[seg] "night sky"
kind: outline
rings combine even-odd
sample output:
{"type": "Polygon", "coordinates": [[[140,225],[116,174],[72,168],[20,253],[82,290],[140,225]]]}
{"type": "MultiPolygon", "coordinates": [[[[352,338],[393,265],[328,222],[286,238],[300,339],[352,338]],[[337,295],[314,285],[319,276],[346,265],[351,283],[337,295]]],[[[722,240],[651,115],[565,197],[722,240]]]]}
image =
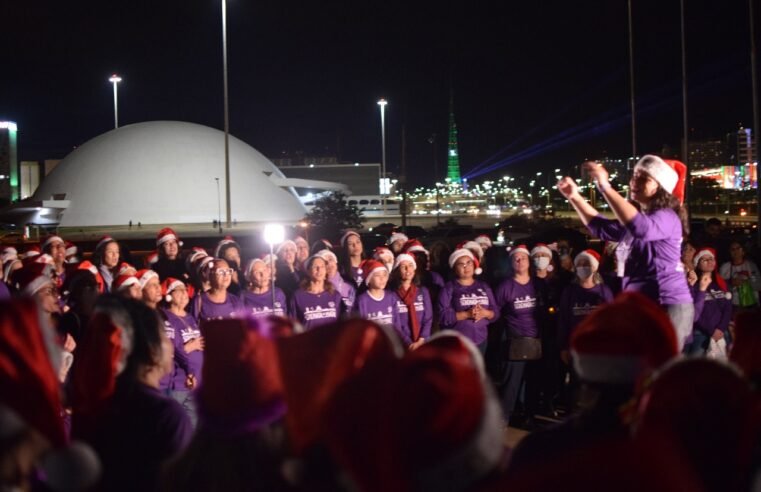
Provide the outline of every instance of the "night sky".
{"type": "MultiPolygon", "coordinates": [[[[401,158],[402,126],[406,129],[408,175],[412,184],[433,183],[433,148],[427,139],[436,132],[440,179],[445,172],[449,93],[453,88],[463,174],[497,153],[504,157],[523,152],[526,158],[494,172],[495,177],[531,168],[544,169],[574,165],[586,157],[624,157],[630,154],[629,91],[626,0],[501,2],[345,1],[268,1],[228,0],[228,21],[231,133],[274,159],[284,151],[300,150],[312,155],[337,155],[344,161],[380,162],[380,120],[377,98],[387,98],[388,169],[396,172],[401,158]],[[547,149],[547,141],[562,132],[582,128],[559,146],[547,149]]],[[[0,118],[18,121],[21,159],[61,158],[73,148],[113,127],[113,99],[108,76],[115,71],[125,78],[119,87],[120,125],[149,120],[182,120],[223,128],[220,0],[191,0],[38,2],[4,2],[0,35],[0,118]]],[[[752,127],[748,10],[747,0],[717,2],[686,0],[690,126],[696,138],[721,137],[741,123],[752,127]]],[[[678,145],[682,133],[679,0],[634,0],[635,61],[640,151],[659,151],[663,144],[678,145]]]]}

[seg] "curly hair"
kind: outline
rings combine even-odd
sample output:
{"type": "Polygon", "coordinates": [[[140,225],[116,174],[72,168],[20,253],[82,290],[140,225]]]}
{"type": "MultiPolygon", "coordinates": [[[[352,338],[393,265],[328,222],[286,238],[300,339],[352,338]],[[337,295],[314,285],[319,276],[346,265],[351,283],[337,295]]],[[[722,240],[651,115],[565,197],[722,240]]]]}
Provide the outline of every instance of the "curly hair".
{"type": "Polygon", "coordinates": [[[658,185],[658,187],[648,204],[646,211],[648,213],[652,213],[658,210],[665,209],[672,209],[678,216],[682,225],[682,233],[683,237],[688,237],[690,232],[688,216],[686,206],[681,203],[679,199],[658,185]]]}

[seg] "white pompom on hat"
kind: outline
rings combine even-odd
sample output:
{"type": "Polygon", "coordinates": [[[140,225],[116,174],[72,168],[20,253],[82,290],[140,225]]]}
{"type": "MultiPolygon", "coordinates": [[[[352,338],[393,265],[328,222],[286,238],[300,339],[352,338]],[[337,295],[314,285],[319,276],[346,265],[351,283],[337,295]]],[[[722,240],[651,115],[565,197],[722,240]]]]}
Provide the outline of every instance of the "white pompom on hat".
{"type": "Polygon", "coordinates": [[[466,257],[470,258],[474,263],[475,270],[475,274],[478,275],[482,273],[478,259],[475,256],[471,250],[464,248],[459,248],[450,254],[448,261],[450,268],[454,268],[455,263],[461,258],[466,257]]]}
{"type": "Polygon", "coordinates": [[[171,293],[176,289],[180,287],[185,287],[184,283],[176,278],[168,277],[163,281],[161,285],[162,289],[162,293],[166,302],[168,303],[172,301],[171,293]]]}

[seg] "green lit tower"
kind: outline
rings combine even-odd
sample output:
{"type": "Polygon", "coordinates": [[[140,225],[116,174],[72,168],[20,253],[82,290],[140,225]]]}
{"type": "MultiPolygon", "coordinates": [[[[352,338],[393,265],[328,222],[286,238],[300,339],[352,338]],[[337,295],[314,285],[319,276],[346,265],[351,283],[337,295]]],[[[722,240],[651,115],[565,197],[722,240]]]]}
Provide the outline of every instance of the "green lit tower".
{"type": "Polygon", "coordinates": [[[453,92],[450,92],[449,132],[448,149],[448,158],[447,179],[452,183],[461,183],[457,134],[457,129],[454,116],[453,96],[453,92]]]}

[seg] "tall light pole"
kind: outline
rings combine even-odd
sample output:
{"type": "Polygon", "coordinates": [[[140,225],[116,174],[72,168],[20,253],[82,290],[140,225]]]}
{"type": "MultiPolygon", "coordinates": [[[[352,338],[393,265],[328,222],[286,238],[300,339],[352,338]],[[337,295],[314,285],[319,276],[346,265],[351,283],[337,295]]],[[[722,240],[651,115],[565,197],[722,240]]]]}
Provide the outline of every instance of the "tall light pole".
{"type": "Polygon", "coordinates": [[[118,128],[118,103],[117,88],[117,84],[122,81],[122,78],[116,74],[112,74],[108,80],[113,84],[113,89],[114,111],[114,129],[118,128]]]}
{"type": "Polygon", "coordinates": [[[282,243],[285,239],[285,231],[283,226],[278,224],[267,224],[264,229],[263,235],[265,242],[269,245],[270,253],[271,284],[270,287],[272,298],[272,314],[275,314],[275,304],[276,300],[275,293],[275,263],[273,251],[274,245],[282,243]]]}
{"type": "Polygon", "coordinates": [[[383,215],[385,216],[387,211],[386,206],[386,196],[387,192],[386,187],[386,154],[385,121],[385,109],[387,102],[385,99],[381,98],[377,103],[380,107],[381,126],[382,146],[382,156],[381,197],[383,205],[383,215]]]}
{"type": "Polygon", "coordinates": [[[223,83],[224,129],[224,148],[225,170],[226,198],[226,227],[230,229],[232,220],[231,215],[230,171],[229,156],[229,116],[228,93],[228,78],[227,55],[227,40],[226,17],[226,0],[221,0],[222,18],[223,54],[223,83]]]}

